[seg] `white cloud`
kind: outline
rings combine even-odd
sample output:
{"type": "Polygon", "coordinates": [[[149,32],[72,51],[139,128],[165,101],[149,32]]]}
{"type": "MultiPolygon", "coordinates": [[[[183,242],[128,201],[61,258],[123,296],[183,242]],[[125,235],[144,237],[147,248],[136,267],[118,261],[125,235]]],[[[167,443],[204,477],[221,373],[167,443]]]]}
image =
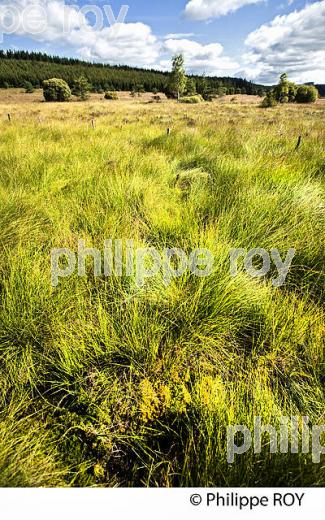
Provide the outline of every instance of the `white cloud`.
{"type": "MultiPolygon", "coordinates": [[[[205,73],[209,75],[232,75],[238,68],[238,64],[230,58],[223,55],[223,48],[221,44],[215,43],[204,45],[189,39],[167,39],[164,43],[164,50],[168,55],[172,55],[181,53],[184,54],[186,70],[192,74],[201,74],[205,73]]],[[[169,62],[162,60],[160,63],[163,68],[169,67],[169,62]]]]}
{"type": "MultiPolygon", "coordinates": [[[[101,13],[106,24],[98,17],[90,22],[88,18],[79,10],[78,6],[66,5],[63,0],[17,0],[10,3],[10,8],[16,6],[19,14],[15,15],[16,27],[11,32],[17,35],[29,37],[37,41],[60,45],[88,59],[95,59],[115,64],[122,64],[142,66],[152,66],[157,60],[159,56],[160,44],[148,25],[141,23],[117,23],[110,26],[102,11],[95,7],[101,13]],[[25,7],[33,5],[37,9],[38,27],[42,27],[42,31],[37,31],[31,25],[32,15],[23,16],[25,7]]],[[[5,7],[0,5],[0,27],[8,27],[9,23],[4,20],[5,7]]]]}
{"type": "MultiPolygon", "coordinates": [[[[203,45],[190,39],[193,34],[169,34],[162,40],[156,37],[149,26],[142,23],[116,23],[110,26],[107,22],[105,27],[102,23],[95,25],[95,20],[89,21],[76,5],[65,5],[63,0],[16,0],[15,5],[19,7],[21,13],[26,5],[33,5],[43,9],[43,13],[47,21],[45,29],[37,34],[28,27],[19,19],[19,27],[15,29],[15,34],[29,37],[44,44],[55,45],[56,49],[60,45],[63,50],[68,49],[70,55],[74,53],[88,60],[96,60],[113,64],[122,64],[147,67],[153,67],[166,70],[170,70],[172,54],[184,53],[186,69],[190,73],[205,73],[213,75],[230,75],[238,69],[238,64],[228,57],[223,55],[223,47],[218,43],[203,45]]],[[[0,28],[1,24],[1,0],[0,1],[0,28]]],[[[28,16],[28,22],[32,18],[28,16]]]]}
{"type": "Polygon", "coordinates": [[[226,15],[237,10],[246,5],[255,4],[265,1],[266,0],[190,0],[187,4],[185,8],[185,16],[190,19],[197,20],[208,20],[226,15]]]}
{"type": "Polygon", "coordinates": [[[153,66],[159,56],[160,45],[157,39],[152,33],[150,27],[141,23],[125,23],[121,24],[116,24],[110,27],[105,28],[100,31],[92,31],[90,33],[79,32],[79,34],[71,34],[67,40],[73,45],[78,45],[78,51],[81,56],[88,59],[94,59],[109,63],[142,66],[153,66]]]}
{"type": "Polygon", "coordinates": [[[170,33],[165,36],[165,39],[176,39],[189,38],[195,35],[193,34],[195,33],[170,33]]]}
{"type": "Polygon", "coordinates": [[[245,43],[249,51],[243,56],[247,65],[246,72],[250,78],[263,83],[274,83],[282,72],[287,72],[292,80],[299,82],[313,81],[317,83],[325,83],[325,0],[305,6],[302,10],[282,16],[277,16],[271,23],[263,25],[248,35],[245,43]]]}

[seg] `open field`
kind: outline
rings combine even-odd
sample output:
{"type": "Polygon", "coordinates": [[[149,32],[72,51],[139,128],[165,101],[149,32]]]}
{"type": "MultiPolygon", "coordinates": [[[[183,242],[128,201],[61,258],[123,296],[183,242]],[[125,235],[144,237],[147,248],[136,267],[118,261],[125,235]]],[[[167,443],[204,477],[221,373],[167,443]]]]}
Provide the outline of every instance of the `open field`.
{"type": "Polygon", "coordinates": [[[316,465],[309,454],[270,454],[266,436],[261,455],[250,451],[236,458],[233,464],[227,463],[226,434],[228,424],[242,424],[252,428],[254,416],[260,416],[264,424],[278,425],[280,417],[308,416],[312,425],[324,424],[324,334],[325,106],[322,101],[310,106],[287,105],[265,110],[258,108],[259,98],[245,102],[247,96],[190,106],[170,101],[149,104],[150,97],[104,102],[99,95],[84,103],[48,104],[40,102],[40,93],[30,95],[0,90],[0,420],[0,486],[270,486],[324,485],[324,458],[316,465]],[[130,277],[94,277],[90,268],[86,276],[61,279],[57,288],[51,287],[50,254],[52,248],[68,247],[76,251],[78,238],[102,251],[104,239],[132,239],[137,246],[180,247],[188,253],[201,246],[212,251],[216,260],[212,274],[204,279],[185,274],[165,286],[160,275],[149,279],[141,290],[130,277]],[[284,258],[289,248],[297,249],[285,285],[276,289],[272,284],[273,271],[265,278],[253,279],[242,271],[234,279],[229,272],[229,250],[233,248],[277,248],[284,258]],[[298,136],[302,136],[301,146],[295,150],[298,136]]]}
{"type": "MultiPolygon", "coordinates": [[[[25,104],[27,105],[44,103],[43,93],[41,89],[37,89],[31,94],[26,94],[23,89],[15,88],[17,89],[0,89],[0,104],[5,112],[8,106],[25,104]]],[[[262,102],[260,96],[233,94],[235,95],[228,95],[215,99],[212,103],[212,105],[238,104],[243,105],[258,105],[262,102]]],[[[133,104],[142,104],[152,102],[153,94],[147,92],[138,97],[133,98],[129,92],[123,91],[117,92],[119,100],[133,104]]],[[[89,100],[87,100],[86,104],[103,101],[106,107],[108,101],[104,100],[104,94],[91,93],[89,100]]],[[[325,98],[319,98],[314,106],[325,106],[325,98]]],[[[162,103],[171,103],[163,93],[159,93],[162,103]]],[[[76,97],[72,97],[72,102],[79,103],[81,102],[76,97]]],[[[85,103],[86,102],[82,102],[84,107],[85,103]]]]}

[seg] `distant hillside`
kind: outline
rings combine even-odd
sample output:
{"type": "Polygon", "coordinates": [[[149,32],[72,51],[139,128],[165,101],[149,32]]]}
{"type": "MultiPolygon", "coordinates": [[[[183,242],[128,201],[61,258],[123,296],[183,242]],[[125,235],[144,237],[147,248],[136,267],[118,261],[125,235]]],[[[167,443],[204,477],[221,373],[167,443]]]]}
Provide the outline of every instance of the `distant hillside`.
{"type": "MultiPolygon", "coordinates": [[[[142,86],[145,91],[151,91],[156,90],[167,93],[167,89],[169,73],[124,66],[115,66],[86,62],[75,59],[65,58],[38,53],[22,51],[0,51],[0,88],[13,87],[22,87],[27,80],[37,87],[41,86],[44,80],[54,77],[62,78],[71,86],[76,78],[82,75],[86,77],[95,91],[114,89],[117,90],[128,91],[137,86],[142,86]]],[[[193,76],[199,93],[202,82],[206,82],[211,90],[223,89],[224,94],[245,93],[251,95],[255,95],[265,88],[241,78],[219,77],[205,77],[193,76]]]]}

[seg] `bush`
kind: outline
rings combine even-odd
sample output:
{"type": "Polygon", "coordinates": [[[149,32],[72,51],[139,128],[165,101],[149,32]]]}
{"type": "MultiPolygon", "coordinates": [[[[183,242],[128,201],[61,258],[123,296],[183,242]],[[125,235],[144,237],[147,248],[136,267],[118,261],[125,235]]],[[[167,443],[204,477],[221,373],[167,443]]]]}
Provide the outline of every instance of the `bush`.
{"type": "Polygon", "coordinates": [[[315,103],[318,98],[318,93],[317,89],[313,86],[310,86],[304,85],[299,87],[298,87],[296,95],[296,102],[299,103],[315,103]]]}
{"type": "Polygon", "coordinates": [[[117,92],[113,91],[107,91],[109,92],[105,92],[105,94],[104,98],[108,100],[118,100],[118,96],[117,92]]]}
{"type": "Polygon", "coordinates": [[[295,101],[296,92],[298,87],[294,83],[289,81],[286,72],[280,76],[279,84],[272,90],[272,95],[276,101],[283,104],[295,101]]]}
{"type": "Polygon", "coordinates": [[[43,82],[43,94],[46,102],[65,102],[70,100],[71,96],[71,91],[68,84],[64,80],[56,78],[52,78],[43,82]]]}
{"type": "Polygon", "coordinates": [[[27,81],[24,83],[25,93],[33,93],[35,89],[34,88],[34,87],[31,82],[27,81]]]}
{"type": "Polygon", "coordinates": [[[185,96],[180,98],[179,101],[180,102],[182,103],[195,104],[203,102],[203,99],[201,95],[197,95],[193,96],[185,96]]]}
{"type": "Polygon", "coordinates": [[[89,97],[89,93],[92,87],[90,83],[88,81],[84,76],[81,76],[75,80],[74,81],[72,93],[76,96],[82,101],[86,101],[89,97]]]}
{"type": "Polygon", "coordinates": [[[283,73],[280,77],[279,83],[266,97],[263,101],[261,106],[267,108],[265,107],[275,106],[275,102],[286,103],[291,103],[295,102],[300,103],[311,103],[315,102],[318,98],[319,94],[317,89],[312,85],[302,85],[298,87],[295,83],[288,81],[287,74],[283,73]]]}
{"type": "Polygon", "coordinates": [[[197,95],[196,84],[194,79],[193,78],[189,78],[187,79],[186,92],[186,96],[193,96],[197,95]]]}
{"type": "Polygon", "coordinates": [[[206,101],[211,102],[218,96],[217,92],[213,90],[207,89],[202,95],[203,100],[206,101]]]}
{"type": "Polygon", "coordinates": [[[133,97],[137,97],[135,96],[141,97],[141,95],[145,93],[145,89],[144,89],[143,85],[136,85],[134,86],[133,86],[131,91],[130,94],[133,97]]]}
{"type": "Polygon", "coordinates": [[[275,98],[274,97],[272,92],[271,92],[267,94],[267,95],[263,100],[260,106],[263,108],[268,108],[275,107],[277,104],[277,102],[275,98]]]}

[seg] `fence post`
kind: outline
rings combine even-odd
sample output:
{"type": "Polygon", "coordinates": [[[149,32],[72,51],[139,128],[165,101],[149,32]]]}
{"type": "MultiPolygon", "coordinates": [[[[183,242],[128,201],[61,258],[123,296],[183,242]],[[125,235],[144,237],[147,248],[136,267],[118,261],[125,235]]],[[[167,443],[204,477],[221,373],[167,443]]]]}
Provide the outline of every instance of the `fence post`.
{"type": "Polygon", "coordinates": [[[302,136],[299,136],[297,144],[295,150],[298,150],[301,144],[302,140],[302,136]]]}

